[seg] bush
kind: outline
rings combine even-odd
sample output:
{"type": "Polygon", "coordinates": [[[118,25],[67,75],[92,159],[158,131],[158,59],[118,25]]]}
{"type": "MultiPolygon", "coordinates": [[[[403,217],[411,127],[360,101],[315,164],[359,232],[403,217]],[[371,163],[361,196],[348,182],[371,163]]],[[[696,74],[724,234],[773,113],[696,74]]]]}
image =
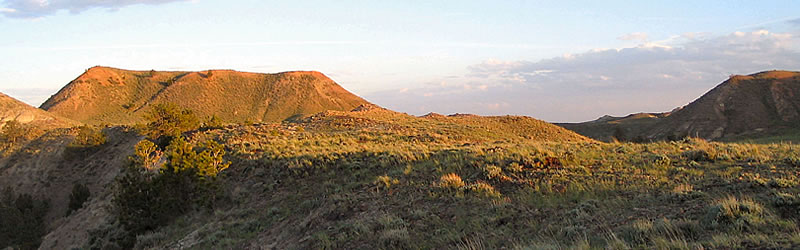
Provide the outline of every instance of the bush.
{"type": "Polygon", "coordinates": [[[205,129],[218,129],[223,127],[224,125],[223,121],[218,116],[214,115],[212,115],[203,125],[202,127],[205,129]]]}
{"type": "Polygon", "coordinates": [[[653,156],[653,163],[658,166],[669,166],[671,163],[671,159],[666,155],[662,154],[658,154],[658,155],[653,156]]]}
{"type": "Polygon", "coordinates": [[[78,133],[70,144],[69,146],[74,147],[90,147],[99,146],[105,144],[107,139],[106,135],[100,130],[91,127],[86,125],[78,127],[78,133]]]}
{"type": "Polygon", "coordinates": [[[478,196],[492,198],[499,198],[501,197],[501,193],[497,191],[494,187],[489,184],[482,182],[478,182],[476,183],[468,186],[468,190],[469,190],[478,196]]]}
{"type": "Polygon", "coordinates": [[[378,176],[374,182],[372,183],[376,185],[376,191],[378,191],[381,189],[388,190],[386,191],[390,190],[392,185],[396,185],[400,183],[397,179],[387,176],[389,175],[384,175],[382,176],[378,176]]]}
{"type": "Polygon", "coordinates": [[[43,133],[40,129],[21,123],[15,120],[11,120],[6,122],[2,128],[2,133],[0,133],[0,138],[2,138],[3,142],[11,144],[15,144],[33,139],[37,137],[43,133]]]}
{"type": "Polygon", "coordinates": [[[25,130],[24,125],[15,120],[10,120],[12,121],[7,121],[3,127],[2,136],[5,142],[13,144],[23,139],[25,135],[25,130]]]}
{"type": "Polygon", "coordinates": [[[78,132],[77,134],[67,147],[64,154],[65,159],[69,160],[76,159],[83,159],[88,155],[97,151],[102,145],[106,143],[107,137],[101,130],[84,125],[85,126],[78,127],[78,132]]]}
{"type": "Polygon", "coordinates": [[[68,205],[68,210],[66,215],[69,216],[72,212],[81,208],[86,201],[87,201],[91,194],[89,188],[82,184],[77,183],[73,185],[72,193],[71,191],[69,198],[70,197],[68,205]]]}
{"type": "Polygon", "coordinates": [[[173,139],[178,137],[184,132],[198,129],[200,125],[199,119],[194,114],[191,110],[181,108],[173,103],[165,103],[153,105],[151,109],[144,115],[147,122],[144,133],[150,138],[159,142],[158,144],[162,146],[173,139]]]}
{"type": "Polygon", "coordinates": [[[790,157],[786,157],[784,160],[785,163],[790,166],[795,167],[800,167],[800,157],[792,156],[790,157]]]}
{"type": "Polygon", "coordinates": [[[722,227],[733,226],[740,230],[746,230],[753,226],[763,224],[765,215],[763,206],[750,199],[738,199],[735,197],[731,196],[724,199],[716,201],[714,205],[710,207],[703,221],[712,227],[722,227]]]}
{"type": "Polygon", "coordinates": [[[216,178],[221,171],[227,168],[231,164],[223,159],[225,152],[221,145],[212,141],[207,142],[195,147],[181,137],[176,137],[167,148],[167,161],[162,168],[155,169],[149,164],[157,161],[153,155],[158,155],[158,151],[154,148],[154,144],[143,141],[137,145],[136,154],[132,159],[124,175],[118,179],[115,194],[112,201],[115,206],[115,213],[120,223],[128,232],[128,237],[122,241],[131,242],[130,238],[142,233],[153,230],[169,223],[177,217],[193,209],[211,205],[216,196],[217,190],[216,178]]]}
{"type": "Polygon", "coordinates": [[[500,177],[501,175],[502,177],[502,169],[499,167],[492,165],[490,165],[485,167],[487,178],[491,179],[500,177]]]}
{"type": "Polygon", "coordinates": [[[439,184],[438,182],[439,187],[449,189],[459,189],[465,186],[465,184],[461,178],[461,177],[454,173],[448,173],[450,174],[443,175],[440,179],[439,184]]]}
{"type": "Polygon", "coordinates": [[[136,166],[140,166],[148,170],[156,170],[157,164],[163,155],[163,152],[159,150],[157,145],[152,142],[148,140],[143,140],[135,145],[134,153],[135,151],[135,156],[131,157],[130,159],[136,166]]]}
{"type": "Polygon", "coordinates": [[[709,153],[705,150],[699,149],[695,150],[689,150],[682,153],[681,155],[689,161],[693,161],[697,162],[708,161],[710,162],[714,160],[713,159],[709,153]]]}
{"type": "Polygon", "coordinates": [[[4,248],[9,247],[13,249],[36,249],[40,245],[42,236],[46,233],[45,228],[44,218],[49,208],[49,202],[35,199],[31,196],[26,194],[15,195],[11,188],[4,190],[0,199],[0,248],[4,248]]]}

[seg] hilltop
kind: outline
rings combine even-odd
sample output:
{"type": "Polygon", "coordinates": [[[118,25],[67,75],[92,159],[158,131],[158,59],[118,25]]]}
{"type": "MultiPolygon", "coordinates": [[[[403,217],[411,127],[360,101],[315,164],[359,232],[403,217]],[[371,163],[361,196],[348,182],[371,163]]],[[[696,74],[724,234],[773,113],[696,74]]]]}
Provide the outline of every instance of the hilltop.
{"type": "Polygon", "coordinates": [[[31,106],[18,100],[4,94],[0,92],[0,129],[4,126],[6,121],[14,121],[44,129],[75,126],[79,124],[78,122],[52,114],[40,109],[31,106]]]}
{"type": "Polygon", "coordinates": [[[229,70],[211,70],[196,72],[172,71],[134,71],[99,66],[91,68],[67,85],[40,106],[43,110],[89,124],[132,124],[141,121],[143,113],[147,111],[151,105],[170,102],[192,110],[203,119],[215,115],[225,122],[275,122],[312,114],[328,110],[338,110],[347,111],[368,102],[346,90],[320,72],[310,71],[287,72],[272,74],[252,73],[229,70]]]}
{"type": "Polygon", "coordinates": [[[630,140],[637,141],[678,139],[689,136],[715,140],[729,140],[737,138],[753,138],[778,135],[800,129],[800,76],[800,72],[782,71],[766,71],[749,75],[738,75],[732,76],[696,100],[685,106],[669,112],[661,113],[631,115],[624,118],[599,119],[595,121],[559,125],[596,139],[608,141],[612,137],[622,140],[630,140]]]}

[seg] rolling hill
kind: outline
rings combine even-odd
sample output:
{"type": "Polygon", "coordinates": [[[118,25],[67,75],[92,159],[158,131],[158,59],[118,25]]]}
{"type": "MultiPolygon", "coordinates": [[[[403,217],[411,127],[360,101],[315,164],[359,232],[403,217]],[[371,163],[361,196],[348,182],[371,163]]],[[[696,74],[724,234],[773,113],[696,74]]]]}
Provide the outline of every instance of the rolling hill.
{"type": "Polygon", "coordinates": [[[131,124],[141,121],[142,114],[153,104],[171,102],[192,110],[201,117],[209,117],[215,115],[227,122],[273,122],[316,113],[328,110],[338,110],[347,111],[368,102],[361,98],[352,94],[321,73],[312,71],[285,72],[274,74],[249,73],[230,70],[212,70],[197,72],[187,72],[135,71],[96,66],[91,68],[67,85],[41,105],[43,110],[89,124],[131,124]]]}
{"type": "MultiPolygon", "coordinates": [[[[414,116],[385,109],[357,98],[363,102],[352,107],[291,116],[271,120],[249,108],[237,114],[256,114],[265,122],[227,124],[188,131],[162,148],[146,137],[148,126],[85,127],[50,130],[0,158],[0,220],[0,247],[56,249],[569,249],[673,249],[798,248],[797,210],[800,203],[797,169],[800,165],[800,146],[793,144],[762,145],[709,142],[695,138],[671,143],[602,143],[549,123],[525,116],[481,116],[465,114],[414,116]]],[[[44,105],[65,113],[70,104],[78,117],[96,123],[115,121],[134,122],[150,104],[168,100],[184,101],[181,105],[231,120],[249,119],[218,110],[240,110],[245,101],[223,102],[228,87],[182,77],[217,77],[252,74],[222,71],[200,73],[122,71],[108,68],[89,69],[95,78],[78,78],[44,105]],[[181,95],[188,88],[213,89],[204,107],[181,95]],[[130,111],[104,114],[102,110],[119,111],[117,97],[134,93],[138,102],[122,108],[130,111]],[[95,79],[101,71],[110,77],[104,82],[95,79]],[[176,80],[162,83],[148,77],[176,80]]],[[[708,99],[751,101],[738,89],[761,80],[784,95],[761,100],[764,108],[777,107],[770,129],[789,125],[795,119],[791,112],[791,86],[771,83],[795,81],[764,74],[725,82],[735,87],[720,87],[685,108],[667,113],[644,113],[621,117],[605,117],[591,124],[609,133],[658,133],[657,126],[670,119],[687,124],[686,131],[707,131],[707,124],[695,121],[707,112],[708,99]],[[618,124],[639,130],[616,131],[618,124]]],[[[310,72],[267,75],[253,73],[251,81],[232,81],[228,84],[287,89],[290,82],[301,86],[283,93],[281,105],[311,106],[304,97],[317,95],[320,84],[307,84],[310,72]]],[[[746,110],[735,107],[721,111],[727,120],[746,110]]],[[[663,134],[685,133],[678,127],[663,134]]],[[[743,105],[760,111],[757,104],[743,105]]]]}
{"type": "Polygon", "coordinates": [[[0,93],[0,128],[4,126],[6,121],[15,121],[45,129],[51,128],[68,127],[77,125],[81,123],[52,114],[40,109],[31,106],[4,94],[0,93]]]}
{"type": "Polygon", "coordinates": [[[731,77],[688,105],[670,112],[651,114],[636,114],[621,118],[614,117],[581,123],[563,124],[559,125],[595,139],[607,141],[614,137],[618,139],[635,141],[679,139],[689,136],[715,140],[729,140],[733,138],[755,138],[763,136],[774,136],[800,129],[800,77],[800,72],[782,71],[766,71],[749,75],[737,75],[731,77]]]}

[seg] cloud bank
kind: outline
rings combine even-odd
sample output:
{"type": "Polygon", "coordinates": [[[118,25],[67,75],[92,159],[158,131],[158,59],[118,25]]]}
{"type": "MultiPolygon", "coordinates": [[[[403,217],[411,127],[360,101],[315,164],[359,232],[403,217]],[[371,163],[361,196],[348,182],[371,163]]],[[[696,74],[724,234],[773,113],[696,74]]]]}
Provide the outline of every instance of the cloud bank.
{"type": "Polygon", "coordinates": [[[54,14],[62,10],[67,10],[72,13],[75,14],[94,8],[104,8],[113,10],[121,8],[126,6],[138,4],[160,4],[174,2],[187,1],[185,0],[5,0],[0,8],[0,13],[7,17],[16,18],[35,18],[42,17],[54,14]]]}
{"type": "Polygon", "coordinates": [[[580,121],[591,120],[606,114],[621,115],[638,112],[662,112],[684,105],[698,97],[733,74],[748,74],[773,69],[800,70],[800,40],[796,34],[770,32],[762,30],[753,32],[736,32],[723,36],[711,37],[701,34],[686,34],[675,38],[672,45],[644,43],[635,47],[618,49],[597,49],[583,53],[573,54],[537,61],[506,61],[490,60],[470,66],[466,75],[434,82],[424,88],[374,93],[366,97],[393,109],[416,114],[431,112],[447,113],[468,112],[483,114],[513,114],[528,115],[549,121],[580,121]],[[411,103],[406,100],[422,100],[418,103],[411,103]]]}

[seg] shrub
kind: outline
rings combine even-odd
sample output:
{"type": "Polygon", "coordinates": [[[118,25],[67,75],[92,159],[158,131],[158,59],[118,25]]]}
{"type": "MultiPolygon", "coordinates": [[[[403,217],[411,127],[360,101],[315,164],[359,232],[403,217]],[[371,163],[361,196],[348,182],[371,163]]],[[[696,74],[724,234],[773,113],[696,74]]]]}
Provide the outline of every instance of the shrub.
{"type": "Polygon", "coordinates": [[[490,165],[485,168],[486,172],[487,178],[491,179],[499,177],[502,175],[502,169],[499,167],[492,165],[490,165]]]}
{"type": "Polygon", "coordinates": [[[775,188],[787,188],[795,186],[798,184],[796,181],[788,179],[782,178],[774,178],[772,179],[771,179],[766,183],[768,187],[775,188]]]}
{"type": "Polygon", "coordinates": [[[704,161],[713,161],[712,157],[710,155],[706,150],[698,149],[696,150],[691,150],[685,151],[680,155],[689,161],[701,162],[704,161]]]}
{"type": "Polygon", "coordinates": [[[789,214],[793,217],[800,214],[800,198],[797,194],[783,193],[776,193],[773,199],[773,203],[776,207],[790,213],[789,214]]]}
{"type": "Polygon", "coordinates": [[[37,137],[43,133],[40,129],[21,123],[15,120],[11,120],[6,122],[2,128],[2,133],[0,133],[0,138],[6,143],[15,144],[33,139],[37,137]]]}
{"type": "Polygon", "coordinates": [[[151,109],[144,115],[147,122],[144,133],[150,138],[161,142],[157,144],[162,145],[178,137],[184,132],[197,129],[201,125],[198,119],[191,110],[181,108],[173,103],[165,103],[153,105],[151,109]]]}
{"type": "Polygon", "coordinates": [[[65,214],[68,216],[74,211],[80,209],[86,201],[87,201],[91,194],[89,188],[82,184],[77,183],[73,185],[72,192],[70,193],[67,213],[65,214]]]}
{"type": "Polygon", "coordinates": [[[10,120],[12,121],[7,121],[3,127],[2,136],[5,141],[13,144],[23,139],[26,133],[24,125],[15,120],[10,120]]]}
{"type": "Polygon", "coordinates": [[[390,189],[392,185],[396,185],[399,184],[399,180],[390,177],[386,175],[382,175],[384,176],[378,176],[374,182],[372,183],[376,185],[376,190],[380,190],[382,187],[385,191],[390,189]]]}
{"type": "Polygon", "coordinates": [[[70,144],[70,146],[74,146],[89,147],[98,146],[106,143],[106,136],[101,130],[95,129],[86,125],[78,127],[78,133],[70,144]]]}
{"type": "Polygon", "coordinates": [[[65,152],[64,157],[69,160],[74,159],[82,159],[87,155],[97,151],[101,145],[105,144],[107,139],[106,135],[101,130],[85,125],[77,128],[78,132],[71,142],[67,145],[67,149],[65,152]]]}
{"type": "Polygon", "coordinates": [[[785,163],[790,166],[795,167],[800,167],[800,157],[792,156],[790,157],[786,157],[784,160],[785,163]]]}
{"type": "Polygon", "coordinates": [[[185,141],[181,136],[172,141],[167,149],[168,162],[162,172],[173,173],[187,173],[201,179],[211,178],[216,177],[219,173],[230,165],[230,162],[224,161],[223,157],[225,153],[223,146],[215,141],[208,141],[200,145],[201,152],[197,152],[191,143],[185,141]]]}
{"type": "Polygon", "coordinates": [[[218,129],[223,127],[225,125],[224,124],[221,118],[220,118],[216,115],[212,115],[203,125],[202,127],[206,129],[218,129]]]}
{"type": "Polygon", "coordinates": [[[669,166],[671,163],[671,159],[667,156],[663,154],[658,154],[653,157],[653,163],[658,166],[669,166]]]}
{"type": "Polygon", "coordinates": [[[720,227],[733,226],[741,230],[745,230],[755,225],[759,225],[764,223],[763,219],[765,215],[763,206],[750,199],[738,199],[732,196],[730,196],[724,199],[716,201],[709,209],[703,221],[712,227],[720,227]]]}
{"type": "Polygon", "coordinates": [[[468,190],[469,190],[477,195],[482,197],[497,198],[501,197],[501,193],[497,191],[494,187],[489,184],[482,182],[478,182],[476,183],[468,186],[468,190]]]}
{"type": "Polygon", "coordinates": [[[137,145],[136,154],[132,159],[125,173],[117,180],[117,188],[112,201],[115,206],[115,213],[122,226],[127,230],[128,234],[124,242],[136,242],[130,239],[141,233],[153,230],[169,223],[175,218],[193,209],[211,205],[216,198],[217,188],[217,175],[231,164],[223,159],[225,152],[223,146],[213,141],[203,143],[198,147],[193,146],[181,137],[176,137],[167,148],[167,161],[164,166],[156,171],[141,164],[154,161],[153,156],[157,154],[153,144],[146,141],[141,142],[137,145]]]}
{"type": "Polygon", "coordinates": [[[137,165],[137,166],[141,166],[146,169],[151,171],[156,169],[156,165],[161,158],[163,154],[154,143],[148,140],[143,140],[135,145],[135,155],[129,159],[137,165]]]}
{"type": "Polygon", "coordinates": [[[512,172],[522,172],[523,170],[523,166],[516,162],[511,162],[507,167],[508,170],[512,172]]]}
{"type": "Polygon", "coordinates": [[[459,189],[465,186],[465,184],[461,178],[461,177],[454,173],[448,173],[450,174],[443,175],[440,179],[439,184],[438,182],[439,187],[449,189],[459,189]]]}
{"type": "Polygon", "coordinates": [[[12,249],[37,249],[41,242],[41,238],[46,232],[44,218],[49,208],[49,202],[35,199],[31,195],[23,194],[15,195],[12,189],[6,188],[0,197],[0,247],[4,248],[9,247],[12,249]]]}

